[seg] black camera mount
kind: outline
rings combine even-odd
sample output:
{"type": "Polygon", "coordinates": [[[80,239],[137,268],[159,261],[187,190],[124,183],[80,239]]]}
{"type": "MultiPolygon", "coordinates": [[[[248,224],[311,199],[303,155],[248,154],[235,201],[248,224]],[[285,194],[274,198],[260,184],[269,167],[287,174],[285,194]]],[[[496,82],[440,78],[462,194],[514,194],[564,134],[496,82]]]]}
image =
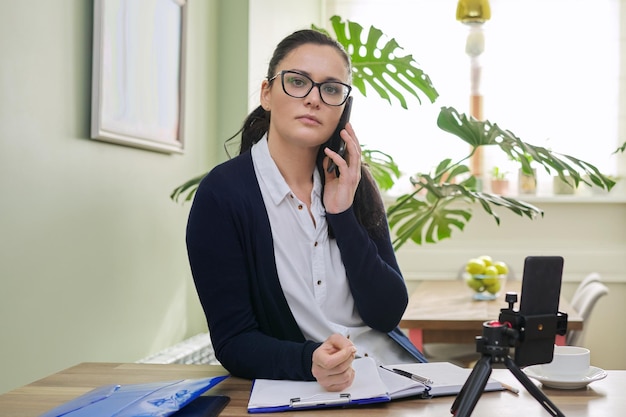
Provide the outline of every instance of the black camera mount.
{"type": "Polygon", "coordinates": [[[553,417],[565,417],[553,402],[538,388],[520,368],[522,366],[544,363],[552,361],[554,337],[558,334],[565,335],[567,328],[567,314],[560,312],[550,315],[541,315],[525,316],[514,310],[513,306],[517,301],[517,294],[512,292],[505,295],[509,308],[502,309],[498,321],[488,321],[483,323],[483,335],[476,337],[477,352],[481,353],[481,357],[477,362],[451,407],[451,413],[456,417],[469,417],[474,409],[482,393],[491,374],[493,364],[504,364],[524,387],[553,417]],[[543,342],[541,350],[524,348],[528,345],[532,346],[534,341],[543,342]],[[515,348],[515,362],[509,355],[511,347],[515,348]],[[551,349],[547,352],[544,348],[546,340],[550,345],[551,349]]]}

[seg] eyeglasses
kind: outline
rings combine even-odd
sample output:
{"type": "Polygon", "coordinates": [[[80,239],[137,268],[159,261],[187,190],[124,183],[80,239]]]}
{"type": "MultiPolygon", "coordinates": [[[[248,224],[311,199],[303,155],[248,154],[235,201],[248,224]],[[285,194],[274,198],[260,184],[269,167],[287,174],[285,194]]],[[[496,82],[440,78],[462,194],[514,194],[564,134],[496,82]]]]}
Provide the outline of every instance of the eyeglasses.
{"type": "Polygon", "coordinates": [[[318,88],[321,99],[325,104],[332,106],[340,106],[345,102],[351,91],[352,87],[344,83],[332,81],[319,83],[314,82],[311,78],[301,73],[295,71],[283,70],[272,77],[267,81],[271,82],[280,75],[283,89],[286,94],[295,98],[303,98],[307,96],[315,86],[318,88]]]}

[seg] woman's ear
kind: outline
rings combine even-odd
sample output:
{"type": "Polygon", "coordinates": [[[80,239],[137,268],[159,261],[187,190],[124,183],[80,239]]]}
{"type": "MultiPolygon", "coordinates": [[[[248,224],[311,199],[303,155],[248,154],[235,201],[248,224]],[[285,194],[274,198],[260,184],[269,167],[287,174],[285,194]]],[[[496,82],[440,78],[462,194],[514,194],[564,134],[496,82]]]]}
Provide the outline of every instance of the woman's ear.
{"type": "Polygon", "coordinates": [[[270,111],[271,107],[271,87],[270,83],[266,80],[265,79],[262,83],[261,87],[260,96],[260,102],[261,106],[267,111],[270,111]]]}

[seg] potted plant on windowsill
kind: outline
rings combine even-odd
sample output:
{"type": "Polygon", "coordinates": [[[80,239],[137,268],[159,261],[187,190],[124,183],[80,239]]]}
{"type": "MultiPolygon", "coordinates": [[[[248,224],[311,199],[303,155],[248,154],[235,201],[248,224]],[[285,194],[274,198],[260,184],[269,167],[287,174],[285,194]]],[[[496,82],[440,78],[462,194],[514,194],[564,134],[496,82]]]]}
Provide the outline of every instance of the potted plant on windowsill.
{"type": "Polygon", "coordinates": [[[552,191],[554,195],[568,195],[575,194],[578,184],[574,182],[572,176],[564,172],[562,176],[556,175],[552,177],[553,183],[553,187],[552,191]]]}
{"type": "MultiPolygon", "coordinates": [[[[582,182],[592,186],[610,190],[615,182],[603,174],[594,166],[584,161],[524,142],[512,133],[488,121],[479,121],[450,107],[442,107],[436,123],[439,128],[457,137],[470,147],[468,155],[457,161],[443,159],[432,172],[415,174],[409,179],[414,187],[411,193],[399,197],[388,208],[389,225],[395,233],[394,247],[398,248],[409,240],[419,244],[426,242],[432,243],[451,237],[453,227],[461,231],[472,217],[472,209],[477,204],[499,224],[500,218],[495,211],[496,207],[505,208],[519,215],[533,219],[544,214],[542,210],[523,201],[508,197],[477,191],[477,179],[472,175],[466,163],[479,148],[486,146],[497,147],[511,159],[518,160],[526,172],[532,172],[527,156],[550,173],[554,172],[560,176],[570,173],[576,185],[582,182]]],[[[421,94],[434,103],[438,95],[427,74],[420,69],[411,55],[401,56],[402,50],[394,39],[382,41],[384,34],[374,26],[365,34],[362,26],[354,22],[343,22],[340,17],[334,16],[330,19],[336,40],[350,53],[353,67],[353,86],[367,98],[369,88],[391,104],[394,97],[404,109],[409,108],[405,94],[415,97],[421,103],[421,94]]],[[[383,190],[389,190],[401,175],[391,156],[380,151],[363,149],[363,161],[369,165],[375,178],[383,190]]],[[[189,201],[193,196],[198,184],[205,173],[177,187],[170,195],[176,201],[189,201]]]]}
{"type": "Polygon", "coordinates": [[[490,180],[491,192],[498,195],[504,195],[508,194],[509,190],[509,185],[508,172],[503,170],[499,166],[494,166],[490,171],[490,180]]]}
{"type": "Polygon", "coordinates": [[[532,166],[533,160],[531,156],[527,154],[525,154],[520,157],[516,160],[520,163],[520,167],[518,171],[518,193],[521,195],[535,195],[537,191],[537,175],[536,168],[532,166]]]}

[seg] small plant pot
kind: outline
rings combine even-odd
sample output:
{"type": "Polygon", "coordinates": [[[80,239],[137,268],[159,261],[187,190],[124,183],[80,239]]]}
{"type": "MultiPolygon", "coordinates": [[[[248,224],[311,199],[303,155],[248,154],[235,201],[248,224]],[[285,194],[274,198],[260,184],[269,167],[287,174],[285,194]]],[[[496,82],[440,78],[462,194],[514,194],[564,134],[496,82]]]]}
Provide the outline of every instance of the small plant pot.
{"type": "Polygon", "coordinates": [[[465,281],[472,293],[472,297],[474,300],[483,301],[495,300],[504,290],[506,280],[507,276],[503,274],[499,275],[481,275],[465,273],[463,276],[465,281]]]}
{"type": "Polygon", "coordinates": [[[536,169],[533,168],[533,175],[525,174],[520,168],[518,179],[518,190],[519,194],[524,195],[535,195],[537,191],[536,169]]]}
{"type": "Polygon", "coordinates": [[[500,180],[492,179],[491,182],[491,192],[494,194],[503,195],[508,194],[509,188],[509,181],[507,180],[500,180]]]}
{"type": "Polygon", "coordinates": [[[553,177],[553,194],[558,195],[571,195],[575,193],[576,187],[574,181],[570,176],[566,176],[566,181],[557,176],[553,177]]]}

